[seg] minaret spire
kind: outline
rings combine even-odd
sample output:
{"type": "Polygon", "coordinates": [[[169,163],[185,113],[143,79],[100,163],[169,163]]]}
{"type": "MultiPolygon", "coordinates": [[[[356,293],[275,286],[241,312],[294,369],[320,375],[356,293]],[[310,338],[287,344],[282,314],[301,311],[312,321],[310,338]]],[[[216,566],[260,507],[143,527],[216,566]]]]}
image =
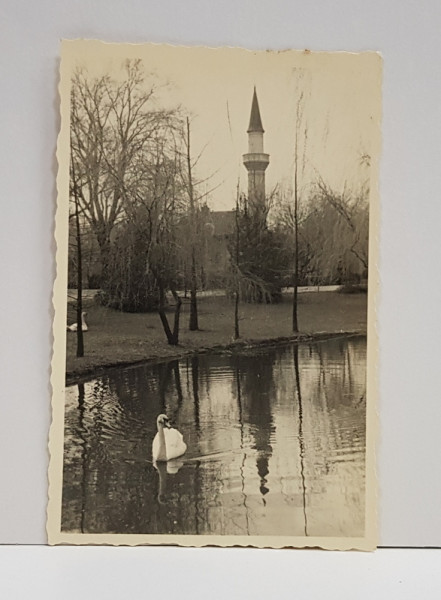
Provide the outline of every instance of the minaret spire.
{"type": "Polygon", "coordinates": [[[256,87],[254,87],[249,125],[247,130],[248,136],[248,153],[243,155],[243,162],[248,172],[248,194],[249,200],[255,203],[264,203],[265,199],[265,171],[269,163],[269,155],[264,152],[263,137],[264,131],[257,96],[256,87]]]}
{"type": "Polygon", "coordinates": [[[250,119],[248,128],[247,133],[255,132],[259,132],[264,133],[264,129],[263,129],[259,107],[256,90],[256,88],[254,85],[254,92],[252,101],[252,105],[250,119]]]}

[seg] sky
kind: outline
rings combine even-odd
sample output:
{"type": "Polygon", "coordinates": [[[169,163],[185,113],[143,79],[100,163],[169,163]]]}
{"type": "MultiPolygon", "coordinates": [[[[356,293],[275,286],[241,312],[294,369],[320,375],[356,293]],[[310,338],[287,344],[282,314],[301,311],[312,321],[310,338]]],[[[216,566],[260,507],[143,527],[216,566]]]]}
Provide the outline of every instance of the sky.
{"type": "Polygon", "coordinates": [[[314,53],[298,51],[252,51],[228,48],[216,49],[147,44],[125,45],[78,41],[64,43],[62,54],[65,68],[72,69],[80,63],[92,73],[118,73],[125,58],[141,58],[147,73],[153,73],[167,86],[161,89],[159,101],[167,106],[181,105],[184,114],[190,115],[193,156],[202,153],[197,166],[196,179],[209,179],[201,187],[201,193],[210,192],[206,198],[212,210],[227,210],[234,207],[238,181],[241,191],[247,191],[247,173],[241,157],[247,152],[247,132],[254,86],[256,86],[263,126],[265,152],[271,156],[266,173],[266,193],[277,189],[287,194],[292,189],[295,159],[296,115],[300,97],[301,115],[298,140],[299,187],[303,197],[307,197],[314,183],[319,177],[337,192],[347,189],[358,190],[371,176],[369,167],[362,163],[361,156],[368,154],[374,164],[378,159],[380,144],[381,59],[376,53],[314,53]]]}

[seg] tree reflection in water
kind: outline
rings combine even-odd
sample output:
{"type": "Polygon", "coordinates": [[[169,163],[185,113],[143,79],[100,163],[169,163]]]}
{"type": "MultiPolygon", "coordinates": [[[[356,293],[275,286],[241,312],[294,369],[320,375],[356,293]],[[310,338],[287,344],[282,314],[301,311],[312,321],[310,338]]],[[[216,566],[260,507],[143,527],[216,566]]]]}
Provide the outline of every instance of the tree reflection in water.
{"type": "Polygon", "coordinates": [[[294,364],[296,388],[296,393],[298,404],[298,431],[300,463],[300,472],[302,488],[303,509],[304,517],[304,535],[307,536],[307,524],[306,501],[305,467],[304,463],[305,459],[305,450],[303,434],[303,411],[300,379],[298,345],[294,345],[293,350],[294,364]]]}
{"type": "Polygon", "coordinates": [[[66,388],[65,441],[62,527],[65,531],[125,533],[308,535],[362,535],[364,525],[364,478],[366,339],[360,337],[299,346],[291,345],[250,351],[239,355],[204,355],[158,365],[116,370],[90,382],[66,388]],[[156,431],[156,416],[166,412],[184,436],[188,449],[179,465],[152,465],[151,444],[156,431]]]}

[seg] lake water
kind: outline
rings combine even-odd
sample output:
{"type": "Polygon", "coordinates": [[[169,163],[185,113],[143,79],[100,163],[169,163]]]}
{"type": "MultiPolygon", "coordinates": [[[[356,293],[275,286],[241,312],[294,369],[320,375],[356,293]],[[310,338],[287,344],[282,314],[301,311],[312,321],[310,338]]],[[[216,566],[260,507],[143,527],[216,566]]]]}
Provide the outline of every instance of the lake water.
{"type": "Polygon", "coordinates": [[[365,499],[366,337],[351,337],[297,345],[290,344],[247,351],[239,355],[205,355],[154,365],[113,370],[89,382],[69,386],[66,391],[65,436],[62,531],[96,533],[332,536],[363,536],[365,499]],[[155,467],[152,463],[151,446],[156,430],[156,417],[165,412],[183,435],[189,449],[181,460],[155,467]]]}

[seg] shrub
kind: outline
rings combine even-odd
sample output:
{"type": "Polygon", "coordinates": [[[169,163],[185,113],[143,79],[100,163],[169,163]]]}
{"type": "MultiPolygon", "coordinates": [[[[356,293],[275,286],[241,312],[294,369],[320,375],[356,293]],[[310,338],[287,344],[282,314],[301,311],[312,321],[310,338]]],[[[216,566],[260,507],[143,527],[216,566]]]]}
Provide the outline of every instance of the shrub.
{"type": "Polygon", "coordinates": [[[342,285],[337,289],[338,293],[346,294],[350,294],[367,293],[368,289],[368,287],[366,283],[347,283],[342,285]]]}

